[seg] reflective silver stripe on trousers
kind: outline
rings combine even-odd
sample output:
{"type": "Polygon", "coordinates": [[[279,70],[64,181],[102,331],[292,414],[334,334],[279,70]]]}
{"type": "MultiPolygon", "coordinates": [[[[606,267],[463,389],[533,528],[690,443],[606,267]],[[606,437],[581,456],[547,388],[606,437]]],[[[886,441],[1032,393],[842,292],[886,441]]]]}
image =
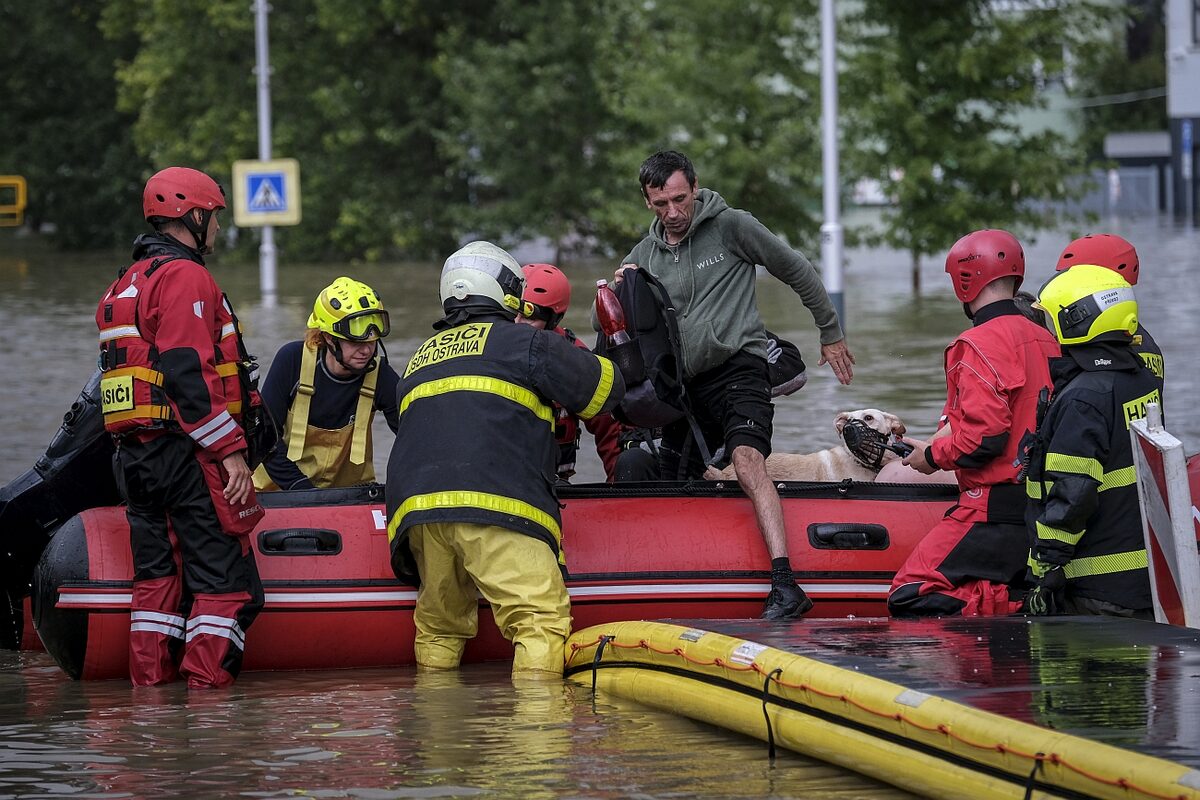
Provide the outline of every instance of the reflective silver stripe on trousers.
{"type": "Polygon", "coordinates": [[[244,651],[244,633],[235,619],[213,615],[202,615],[187,620],[187,628],[186,641],[190,642],[196,637],[202,635],[212,635],[227,638],[244,651]]]}

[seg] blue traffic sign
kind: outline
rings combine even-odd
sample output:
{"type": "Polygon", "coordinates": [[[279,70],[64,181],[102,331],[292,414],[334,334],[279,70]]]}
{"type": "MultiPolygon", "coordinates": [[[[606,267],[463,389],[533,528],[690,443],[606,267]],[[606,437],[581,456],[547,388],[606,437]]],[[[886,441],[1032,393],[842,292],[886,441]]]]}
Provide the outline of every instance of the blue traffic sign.
{"type": "Polygon", "coordinates": [[[234,206],[234,222],[240,226],[296,225],[301,218],[300,174],[298,162],[293,159],[277,159],[266,161],[236,161],[233,166],[234,206]]]}
{"type": "Polygon", "coordinates": [[[282,212],[287,210],[287,194],[285,190],[285,176],[281,173],[261,173],[247,175],[247,194],[248,200],[247,207],[250,212],[282,212]]]}

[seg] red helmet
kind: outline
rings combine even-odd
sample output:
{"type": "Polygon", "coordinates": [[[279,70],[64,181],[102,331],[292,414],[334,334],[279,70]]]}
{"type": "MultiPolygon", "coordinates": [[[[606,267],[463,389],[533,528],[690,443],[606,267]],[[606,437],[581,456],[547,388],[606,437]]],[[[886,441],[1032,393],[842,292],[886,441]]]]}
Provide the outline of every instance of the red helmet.
{"type": "Polygon", "coordinates": [[[959,239],[948,253],[946,260],[946,272],[950,275],[956,296],[962,303],[970,303],[978,296],[983,287],[1003,277],[1016,276],[1015,289],[1021,285],[1025,269],[1025,261],[1022,248],[1018,240],[1006,231],[995,229],[986,229],[973,232],[959,239]]]}
{"type": "Polygon", "coordinates": [[[548,309],[559,321],[569,307],[571,288],[566,276],[554,265],[542,263],[524,265],[525,286],[523,294],[523,317],[534,318],[532,306],[548,309]]]}
{"type": "Polygon", "coordinates": [[[1137,285],[1139,274],[1139,260],[1136,250],[1132,244],[1120,236],[1109,234],[1090,234],[1070,242],[1059,257],[1055,271],[1062,271],[1078,264],[1089,264],[1105,267],[1118,273],[1131,285],[1137,285]]]}
{"type": "Polygon", "coordinates": [[[203,172],[183,167],[169,167],[155,174],[147,181],[143,197],[144,217],[148,222],[154,218],[175,219],[183,217],[191,210],[197,208],[207,211],[225,209],[225,195],[219,184],[203,172]]]}

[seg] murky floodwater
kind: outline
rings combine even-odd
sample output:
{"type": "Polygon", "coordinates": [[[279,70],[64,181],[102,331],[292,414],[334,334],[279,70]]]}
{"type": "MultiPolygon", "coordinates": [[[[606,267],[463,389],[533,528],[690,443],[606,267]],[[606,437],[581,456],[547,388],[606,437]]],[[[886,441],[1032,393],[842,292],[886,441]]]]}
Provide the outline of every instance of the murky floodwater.
{"type": "Polygon", "coordinates": [[[248,673],[228,692],[189,692],[180,685],[134,690],[121,680],[78,684],[66,681],[45,655],[1,653],[0,658],[0,797],[141,798],[145,797],[358,798],[663,798],[751,798],[786,797],[900,800],[911,795],[784,751],[770,764],[765,744],[678,717],[654,712],[617,698],[601,697],[593,710],[589,690],[570,683],[513,687],[505,664],[482,664],[451,674],[418,673],[411,669],[299,673],[248,673]]]}
{"type": "MultiPolygon", "coordinates": [[[[798,344],[810,366],[810,381],[803,390],[776,403],[774,447],[779,451],[804,452],[836,445],[832,424],[836,411],[875,406],[899,415],[915,435],[929,435],[940,412],[945,390],[941,354],[946,342],[967,325],[937,257],[923,264],[923,295],[912,297],[907,255],[883,250],[850,250],[845,278],[848,338],[857,360],[854,383],[845,387],[837,383],[828,367],[816,368],[819,350],[811,317],[791,290],[769,277],[759,281],[759,303],[769,328],[798,344]]],[[[57,428],[62,415],[94,369],[96,352],[94,314],[99,297],[123,262],[120,257],[67,256],[17,257],[0,252],[0,324],[31,346],[28,358],[11,349],[4,357],[9,379],[0,383],[0,406],[9,436],[7,451],[0,459],[0,483],[7,482],[33,464],[57,428]]],[[[280,298],[275,309],[259,304],[257,264],[212,263],[213,272],[236,306],[248,332],[248,344],[266,366],[281,343],[301,337],[313,297],[338,274],[348,273],[378,288],[392,313],[393,329],[387,349],[401,362],[431,333],[430,323],[439,316],[437,264],[308,265],[287,262],[279,270],[280,298]]],[[[1200,449],[1200,407],[1191,399],[1200,396],[1200,370],[1194,350],[1200,341],[1200,234],[1153,221],[1104,226],[1138,245],[1144,277],[1137,290],[1143,321],[1162,347],[1167,363],[1168,427],[1186,443],[1189,454],[1200,449]]],[[[565,322],[592,342],[586,314],[595,278],[611,276],[612,263],[595,261],[563,265],[574,282],[574,302],[565,322]]],[[[1034,291],[1052,274],[1053,265],[1068,237],[1045,234],[1027,249],[1027,286],[1034,291]]],[[[594,450],[585,441],[577,481],[601,479],[603,474],[594,450]]],[[[391,435],[377,418],[376,470],[383,474],[391,435]]]]}
{"type": "MultiPolygon", "coordinates": [[[[122,682],[70,683],[44,655],[0,652],[0,796],[142,797],[147,796],[355,797],[388,798],[472,796],[885,798],[905,795],[787,753],[769,768],[760,743],[605,698],[594,714],[587,693],[573,686],[514,690],[502,665],[474,665],[457,677],[417,675],[412,669],[296,674],[245,674],[231,693],[189,694],[180,687],[134,691],[122,682]]],[[[771,278],[759,283],[759,300],[769,327],[800,345],[812,369],[808,387],[777,405],[775,448],[803,452],[833,445],[832,417],[839,410],[874,406],[898,414],[918,436],[930,433],[944,397],[940,350],[966,323],[935,257],[924,265],[924,294],[912,298],[906,255],[874,250],[850,252],[846,276],[849,340],[858,362],[854,384],[840,387],[826,368],[816,369],[817,343],[810,316],[791,292],[771,278]]],[[[95,365],[95,305],[123,259],[55,255],[19,256],[0,250],[0,326],[11,334],[0,395],[7,450],[0,458],[0,485],[20,474],[39,456],[95,365]]],[[[300,336],[315,292],[345,272],[378,287],[394,317],[389,349],[401,361],[424,338],[437,314],[437,264],[295,265],[284,255],[278,307],[267,309],[258,302],[256,265],[214,262],[213,270],[246,324],[249,345],[266,363],[282,343],[300,336]]],[[[1138,244],[1145,278],[1138,290],[1144,321],[1167,355],[1167,422],[1192,453],[1200,449],[1200,374],[1193,351],[1200,340],[1200,320],[1193,311],[1200,294],[1200,235],[1151,221],[1106,227],[1138,244]]],[[[577,293],[567,324],[584,330],[592,282],[611,273],[612,263],[566,264],[577,293]]],[[[1046,235],[1027,250],[1031,288],[1047,278],[1066,237],[1046,235]]],[[[603,472],[586,441],[578,479],[597,479],[603,472]]],[[[385,464],[391,433],[377,420],[377,469],[385,464]]]]}

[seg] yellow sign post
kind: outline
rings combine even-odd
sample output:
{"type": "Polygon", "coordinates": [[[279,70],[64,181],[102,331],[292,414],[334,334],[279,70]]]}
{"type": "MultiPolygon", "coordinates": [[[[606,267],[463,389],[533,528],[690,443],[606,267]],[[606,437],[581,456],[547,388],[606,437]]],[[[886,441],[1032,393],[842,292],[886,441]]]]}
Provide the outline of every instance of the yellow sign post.
{"type": "Polygon", "coordinates": [[[0,179],[0,227],[16,227],[23,224],[26,205],[27,191],[26,182],[23,176],[3,175],[0,179]]]}
{"type": "Polygon", "coordinates": [[[285,226],[300,224],[301,219],[300,180],[298,160],[293,159],[275,159],[262,161],[248,160],[234,161],[233,169],[234,223],[240,227],[285,226]]]}

